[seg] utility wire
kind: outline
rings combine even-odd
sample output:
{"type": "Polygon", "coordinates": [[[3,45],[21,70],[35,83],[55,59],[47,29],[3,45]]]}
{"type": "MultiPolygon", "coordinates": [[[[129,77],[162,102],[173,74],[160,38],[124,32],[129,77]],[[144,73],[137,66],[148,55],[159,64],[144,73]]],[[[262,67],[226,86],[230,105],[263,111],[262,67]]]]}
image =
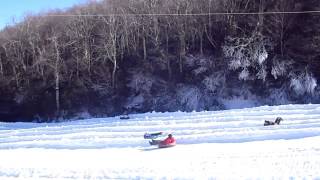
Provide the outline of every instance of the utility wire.
{"type": "Polygon", "coordinates": [[[152,13],[146,14],[49,14],[45,16],[60,17],[101,17],[120,16],[201,16],[220,15],[263,15],[282,14],[316,14],[320,13],[320,11],[270,11],[268,12],[223,12],[203,13],[188,13],[184,14],[174,13],[160,13],[150,14],[152,13]]]}

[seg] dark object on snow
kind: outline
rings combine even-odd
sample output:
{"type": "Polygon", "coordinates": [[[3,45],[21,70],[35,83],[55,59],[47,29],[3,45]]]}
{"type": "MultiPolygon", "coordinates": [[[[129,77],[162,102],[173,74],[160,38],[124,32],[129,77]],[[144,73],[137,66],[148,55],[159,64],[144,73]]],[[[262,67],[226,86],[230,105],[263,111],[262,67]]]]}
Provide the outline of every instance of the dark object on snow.
{"type": "Polygon", "coordinates": [[[127,115],[122,115],[121,114],[120,119],[129,119],[131,118],[127,115]]]}
{"type": "Polygon", "coordinates": [[[276,122],[270,121],[265,120],[264,125],[264,126],[275,125],[279,125],[281,121],[282,121],[284,120],[280,117],[277,117],[275,121],[276,122]]]}
{"type": "Polygon", "coordinates": [[[162,141],[161,140],[157,140],[151,139],[153,140],[149,141],[149,144],[152,145],[160,145],[158,144],[162,141]]]}
{"type": "Polygon", "coordinates": [[[158,132],[156,133],[145,133],[144,135],[144,139],[154,139],[158,138],[158,137],[163,135],[163,132],[158,132]]]}

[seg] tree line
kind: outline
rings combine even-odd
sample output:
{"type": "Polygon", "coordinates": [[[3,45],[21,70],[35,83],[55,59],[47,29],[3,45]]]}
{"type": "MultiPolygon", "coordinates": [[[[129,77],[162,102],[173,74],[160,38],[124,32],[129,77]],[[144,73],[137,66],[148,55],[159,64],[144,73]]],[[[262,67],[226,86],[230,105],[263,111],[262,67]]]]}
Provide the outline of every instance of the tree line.
{"type": "Polygon", "coordinates": [[[134,112],[182,110],[198,110],[223,108],[219,102],[219,98],[223,97],[227,98],[236,95],[235,89],[241,87],[262,98],[267,99],[264,103],[271,104],[269,95],[277,89],[290,102],[318,101],[317,79],[319,78],[320,30],[319,13],[276,13],[264,14],[264,12],[295,12],[320,10],[320,3],[316,0],[180,0],[105,0],[96,2],[91,1],[83,5],[79,5],[65,11],[56,10],[36,15],[29,15],[21,22],[7,27],[0,32],[0,113],[4,119],[36,119],[53,119],[57,117],[73,117],[77,112],[88,111],[94,115],[116,115],[125,111],[134,112]],[[256,14],[244,14],[248,12],[256,14]],[[211,97],[207,101],[205,97],[211,97]]]}

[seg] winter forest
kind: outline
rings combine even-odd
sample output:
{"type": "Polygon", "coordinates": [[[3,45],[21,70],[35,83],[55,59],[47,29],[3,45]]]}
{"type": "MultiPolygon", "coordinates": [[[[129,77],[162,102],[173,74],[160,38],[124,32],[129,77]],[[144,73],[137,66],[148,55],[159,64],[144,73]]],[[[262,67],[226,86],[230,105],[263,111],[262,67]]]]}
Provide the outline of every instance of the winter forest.
{"type": "Polygon", "coordinates": [[[89,1],[83,5],[79,5],[67,10],[56,10],[44,13],[26,15],[23,21],[7,27],[0,31],[0,121],[48,121],[59,118],[79,118],[90,115],[94,117],[111,116],[127,113],[136,113],[147,112],[220,110],[228,109],[227,101],[245,101],[257,105],[276,105],[294,103],[320,103],[320,89],[317,85],[320,77],[320,0],[104,0],[102,1],[89,1]]]}

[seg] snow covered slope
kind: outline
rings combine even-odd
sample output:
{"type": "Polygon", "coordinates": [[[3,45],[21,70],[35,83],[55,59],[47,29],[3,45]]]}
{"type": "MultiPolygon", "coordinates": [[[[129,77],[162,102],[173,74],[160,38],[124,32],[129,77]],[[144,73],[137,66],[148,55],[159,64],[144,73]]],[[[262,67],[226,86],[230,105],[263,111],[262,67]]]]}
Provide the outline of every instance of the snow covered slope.
{"type": "Polygon", "coordinates": [[[267,106],[254,108],[220,111],[186,113],[182,112],[170,113],[151,113],[132,115],[130,120],[120,120],[119,117],[111,118],[88,119],[79,121],[47,124],[21,123],[0,123],[0,179],[212,179],[320,179],[320,105],[287,105],[271,107],[267,106]],[[149,146],[148,141],[142,138],[145,132],[156,132],[159,131],[172,133],[177,140],[177,147],[161,149],[149,146]],[[263,126],[264,120],[273,120],[280,115],[284,120],[279,126],[263,126]]]}

